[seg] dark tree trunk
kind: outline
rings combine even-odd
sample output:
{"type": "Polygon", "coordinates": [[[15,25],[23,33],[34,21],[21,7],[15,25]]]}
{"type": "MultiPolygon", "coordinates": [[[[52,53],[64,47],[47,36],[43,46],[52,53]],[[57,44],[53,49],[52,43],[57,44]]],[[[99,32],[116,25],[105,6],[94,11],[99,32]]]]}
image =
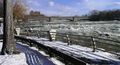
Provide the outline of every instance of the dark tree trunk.
{"type": "Polygon", "coordinates": [[[4,23],[3,21],[4,25],[3,29],[4,27],[3,41],[3,45],[1,54],[4,55],[5,53],[9,54],[13,54],[13,53],[15,50],[15,46],[16,46],[14,38],[14,29],[13,16],[13,9],[11,8],[13,8],[12,4],[13,2],[12,1],[14,0],[4,0],[4,7],[5,5],[4,10],[4,23]]]}

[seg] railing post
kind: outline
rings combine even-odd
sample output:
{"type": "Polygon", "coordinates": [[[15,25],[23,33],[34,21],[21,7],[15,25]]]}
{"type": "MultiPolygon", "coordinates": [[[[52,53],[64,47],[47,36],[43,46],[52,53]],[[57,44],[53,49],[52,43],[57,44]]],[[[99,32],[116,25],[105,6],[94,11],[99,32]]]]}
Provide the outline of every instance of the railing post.
{"type": "Polygon", "coordinates": [[[47,31],[49,39],[49,41],[53,41],[51,36],[50,31],[47,31]]]}
{"type": "Polygon", "coordinates": [[[92,37],[91,36],[92,40],[93,52],[97,51],[96,50],[96,44],[95,39],[96,38],[92,37]]]}
{"type": "Polygon", "coordinates": [[[68,33],[66,36],[68,45],[70,45],[70,39],[68,33]]]}
{"type": "Polygon", "coordinates": [[[51,17],[47,18],[50,20],[47,21],[51,22],[51,17]]]}
{"type": "Polygon", "coordinates": [[[73,17],[73,21],[75,21],[75,17],[73,17]]]}
{"type": "Polygon", "coordinates": [[[40,38],[40,35],[38,30],[37,33],[37,37],[40,38]]]}
{"type": "Polygon", "coordinates": [[[50,30],[50,33],[49,31],[52,41],[55,41],[56,39],[56,30],[52,29],[54,30],[50,30]]]}
{"type": "Polygon", "coordinates": [[[32,47],[32,43],[30,39],[28,39],[28,44],[29,42],[30,47],[32,47]]]}

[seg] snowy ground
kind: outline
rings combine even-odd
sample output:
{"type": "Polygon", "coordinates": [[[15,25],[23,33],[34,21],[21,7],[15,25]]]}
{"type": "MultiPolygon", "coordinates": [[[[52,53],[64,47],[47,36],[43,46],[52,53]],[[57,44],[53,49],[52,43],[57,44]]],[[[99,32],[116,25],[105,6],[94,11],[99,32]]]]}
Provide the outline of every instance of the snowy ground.
{"type": "Polygon", "coordinates": [[[38,42],[39,42],[44,45],[47,46],[51,47],[59,51],[63,51],[61,52],[71,55],[75,57],[83,57],[88,58],[92,60],[96,60],[94,61],[99,60],[114,61],[120,63],[120,60],[118,56],[107,52],[105,52],[98,50],[96,52],[92,52],[92,49],[87,47],[85,47],[78,45],[69,45],[68,47],[67,43],[65,43],[58,41],[48,42],[50,41],[44,41],[47,39],[42,38],[38,38],[30,37],[32,38],[28,37],[26,38],[28,38],[36,40],[38,42]]]}
{"type": "MultiPolygon", "coordinates": [[[[26,62],[26,58],[24,53],[19,53],[21,54],[11,55],[0,55],[0,65],[28,65],[26,62]]],[[[0,42],[0,51],[2,47],[2,42],[0,42]]]]}
{"type": "Polygon", "coordinates": [[[13,55],[8,55],[2,56],[1,54],[0,59],[0,65],[28,65],[26,62],[25,54],[23,53],[19,53],[21,54],[13,55]]]}

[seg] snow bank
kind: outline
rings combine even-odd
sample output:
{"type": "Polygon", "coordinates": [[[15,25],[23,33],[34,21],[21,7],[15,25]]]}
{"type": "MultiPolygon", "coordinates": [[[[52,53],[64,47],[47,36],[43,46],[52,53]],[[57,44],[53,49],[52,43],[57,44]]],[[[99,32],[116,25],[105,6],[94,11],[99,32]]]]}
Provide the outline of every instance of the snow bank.
{"type": "Polygon", "coordinates": [[[55,58],[51,58],[51,61],[56,65],[65,65],[65,64],[59,61],[55,58]]]}
{"type": "Polygon", "coordinates": [[[118,59],[119,57],[118,56],[107,52],[97,51],[98,52],[94,52],[94,54],[104,57],[117,61],[119,61],[120,63],[120,59],[118,59]]]}
{"type": "Polygon", "coordinates": [[[31,39],[37,40],[37,41],[41,40],[44,41],[48,41],[50,39],[43,38],[39,38],[34,36],[32,37],[27,36],[26,38],[31,39]]]}
{"type": "Polygon", "coordinates": [[[13,55],[1,55],[0,58],[0,65],[28,65],[26,62],[26,58],[24,53],[19,53],[21,54],[13,55]]]}
{"type": "Polygon", "coordinates": [[[72,47],[78,49],[82,51],[92,51],[94,49],[86,47],[85,47],[78,45],[71,45],[68,47],[72,47]]]}
{"type": "MultiPolygon", "coordinates": [[[[0,65],[28,65],[26,62],[26,58],[24,53],[19,53],[21,54],[11,55],[0,55],[0,65]]],[[[2,42],[0,42],[0,51],[2,48],[2,42]]]]}

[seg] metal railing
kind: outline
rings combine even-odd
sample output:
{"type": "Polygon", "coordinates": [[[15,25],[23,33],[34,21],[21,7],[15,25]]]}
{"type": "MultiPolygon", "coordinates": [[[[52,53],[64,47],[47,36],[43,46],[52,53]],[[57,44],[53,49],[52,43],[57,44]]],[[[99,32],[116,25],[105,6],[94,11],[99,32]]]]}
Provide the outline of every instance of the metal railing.
{"type": "MultiPolygon", "coordinates": [[[[24,37],[16,36],[16,39],[20,40],[24,43],[23,41],[25,41],[25,44],[28,44],[30,46],[35,46],[36,48],[44,50],[44,51],[50,55],[50,57],[56,57],[60,59],[60,60],[66,62],[64,63],[68,63],[65,65],[75,65],[77,64],[82,65],[80,64],[85,65],[89,64],[93,64],[95,63],[90,60],[85,58],[80,57],[82,58],[74,57],[74,55],[65,54],[65,53],[54,48],[47,46],[44,45],[40,43],[33,39],[31,39],[24,37]],[[71,64],[68,64],[69,63],[71,64]]],[[[100,38],[88,36],[75,35],[67,34],[57,34],[56,36],[56,40],[60,40],[61,38],[61,41],[68,43],[68,45],[76,44],[79,45],[87,47],[93,48],[93,52],[94,52],[99,49],[100,51],[100,47],[96,46],[99,44],[97,41],[105,40],[100,43],[103,44],[103,42],[107,40],[107,41],[120,42],[118,41],[111,40],[100,38]],[[81,43],[81,39],[82,41],[84,43],[81,43]],[[76,42],[77,43],[74,42],[75,40],[76,42]]],[[[120,56],[119,54],[115,53],[115,52],[116,51],[106,50],[105,48],[105,51],[112,53],[114,52],[114,55],[115,54],[119,56],[120,56]]],[[[109,42],[104,43],[107,44],[109,45],[109,42]]],[[[100,62],[102,63],[106,62],[107,63],[106,61],[102,61],[104,62],[100,62]]],[[[119,53],[119,48],[118,51],[119,53]]],[[[112,44],[111,42],[110,44],[112,44]]]]}
{"type": "MultiPolygon", "coordinates": [[[[55,40],[56,41],[61,41],[67,43],[68,43],[68,45],[76,44],[79,45],[90,48],[94,49],[93,50],[94,53],[96,50],[106,51],[107,52],[113,53],[120,56],[120,41],[119,40],[115,40],[106,38],[102,38],[89,36],[77,35],[70,34],[66,34],[56,33],[55,40]]],[[[48,40],[52,41],[52,38],[49,31],[33,31],[31,32],[30,32],[28,36],[35,36],[50,39],[48,40]]],[[[54,33],[56,32],[52,32],[50,33],[54,33]]]]}
{"type": "Polygon", "coordinates": [[[73,44],[82,45],[80,46],[88,47],[93,49],[93,53],[94,52],[97,50],[105,51],[108,52],[113,53],[120,56],[119,52],[120,54],[120,41],[119,40],[115,40],[103,38],[88,36],[79,35],[65,34],[57,34],[56,37],[57,42],[58,41],[62,41],[66,43],[68,43],[68,45],[73,44]]]}
{"type": "Polygon", "coordinates": [[[64,53],[57,50],[51,47],[43,45],[44,44],[41,44],[35,40],[24,37],[20,36],[15,36],[16,39],[28,45],[33,47],[33,46],[40,50],[42,50],[48,54],[49,54],[50,57],[55,57],[61,61],[65,63],[65,65],[78,65],[76,64],[81,65],[86,65],[88,64],[80,59],[76,59],[78,58],[73,57],[70,55],[64,54],[64,53]]]}

